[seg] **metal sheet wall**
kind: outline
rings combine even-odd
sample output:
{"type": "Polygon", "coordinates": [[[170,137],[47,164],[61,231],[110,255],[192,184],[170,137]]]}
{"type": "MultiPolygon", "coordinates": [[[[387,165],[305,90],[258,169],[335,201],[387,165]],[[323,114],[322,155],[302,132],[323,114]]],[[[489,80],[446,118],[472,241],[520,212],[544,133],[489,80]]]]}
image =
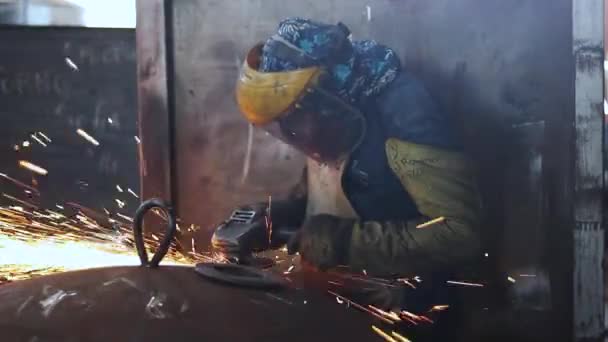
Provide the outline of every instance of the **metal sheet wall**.
{"type": "Polygon", "coordinates": [[[477,167],[486,215],[484,226],[485,241],[492,259],[491,267],[500,277],[527,269],[535,269],[550,276],[551,289],[537,284],[543,308],[554,308],[569,329],[571,301],[564,293],[571,293],[573,156],[574,138],[572,127],[574,116],[574,61],[572,51],[572,0],[476,1],[359,0],[305,1],[257,0],[207,1],[183,0],[170,3],[168,17],[169,98],[173,97],[174,145],[172,191],[182,222],[202,226],[201,231],[184,235],[184,242],[194,237],[200,247],[206,245],[212,226],[227,216],[235,205],[267,199],[268,195],[279,196],[298,179],[303,158],[288,147],[249,127],[239,115],[233,96],[233,87],[243,55],[250,46],[271,34],[280,20],[289,16],[302,16],[330,22],[342,21],[351,28],[355,39],[372,38],[397,49],[406,70],[421,78],[458,125],[467,149],[477,167]]]}
{"type": "MultiPolygon", "coordinates": [[[[9,43],[0,45],[0,98],[2,121],[0,128],[0,162],[2,173],[26,183],[33,183],[40,191],[42,196],[31,196],[4,178],[2,182],[4,192],[14,197],[30,201],[42,207],[55,209],[56,204],[63,205],[71,201],[103,213],[103,208],[131,216],[140,201],[126,190],[131,189],[136,195],[139,191],[137,168],[137,146],[135,30],[129,29],[40,28],[9,26],[0,28],[0,40],[9,43]],[[47,169],[49,175],[41,176],[18,167],[18,160],[27,160],[47,169]],[[97,146],[77,134],[79,128],[97,140],[97,146]],[[36,138],[37,131],[45,135],[50,139],[36,138]],[[117,185],[123,188],[123,192],[117,191],[117,185]],[[117,206],[117,200],[126,205],[117,206]]],[[[16,204],[3,197],[1,203],[16,204]]]]}
{"type": "MultiPolygon", "coordinates": [[[[282,18],[299,15],[332,22],[343,21],[352,29],[355,38],[374,38],[398,50],[407,70],[421,78],[459,125],[469,150],[479,166],[482,189],[491,225],[502,227],[504,214],[503,189],[504,169],[503,158],[510,147],[519,144],[511,130],[512,125],[547,120],[547,135],[553,150],[562,151],[564,142],[553,138],[553,134],[569,122],[573,108],[573,85],[571,43],[571,7],[569,1],[458,1],[435,1],[431,2],[378,0],[374,1],[300,1],[287,4],[278,1],[176,1],[173,16],[173,52],[175,67],[175,81],[177,172],[180,214],[185,221],[198,223],[205,227],[222,218],[234,204],[262,199],[269,194],[280,192],[297,177],[301,161],[290,149],[259,132],[251,133],[236,109],[232,88],[244,53],[252,44],[267,37],[282,18]],[[251,153],[247,153],[250,140],[254,144],[251,153]]],[[[555,156],[548,163],[564,161],[555,156]]]]}

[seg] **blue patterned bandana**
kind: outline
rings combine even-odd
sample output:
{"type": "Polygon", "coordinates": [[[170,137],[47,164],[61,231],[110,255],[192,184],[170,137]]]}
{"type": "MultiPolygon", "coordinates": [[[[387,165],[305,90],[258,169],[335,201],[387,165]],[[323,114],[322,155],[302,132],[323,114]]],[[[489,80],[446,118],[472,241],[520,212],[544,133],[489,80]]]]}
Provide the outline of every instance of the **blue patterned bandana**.
{"type": "Polygon", "coordinates": [[[277,34],[267,40],[263,48],[260,70],[267,72],[287,71],[314,66],[325,66],[332,77],[334,91],[347,102],[356,105],[364,104],[367,99],[378,94],[397,77],[400,67],[400,61],[396,54],[393,50],[374,41],[361,41],[351,42],[348,29],[342,24],[334,25],[324,24],[301,18],[288,18],[279,24],[277,34]],[[308,58],[295,61],[279,57],[278,50],[286,44],[304,54],[308,58]]]}

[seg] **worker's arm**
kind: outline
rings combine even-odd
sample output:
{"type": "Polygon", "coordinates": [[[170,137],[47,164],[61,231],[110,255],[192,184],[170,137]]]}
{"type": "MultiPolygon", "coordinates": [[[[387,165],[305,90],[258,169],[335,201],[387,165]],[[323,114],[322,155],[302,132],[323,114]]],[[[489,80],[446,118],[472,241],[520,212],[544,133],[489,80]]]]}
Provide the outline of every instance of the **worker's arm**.
{"type": "Polygon", "coordinates": [[[306,220],[297,246],[291,246],[294,250],[299,249],[303,259],[322,269],[345,264],[356,270],[365,270],[371,274],[384,276],[395,275],[415,275],[439,270],[469,261],[479,255],[479,239],[477,230],[479,209],[479,201],[473,177],[463,156],[459,153],[423,145],[414,144],[390,138],[385,145],[390,166],[414,201],[423,218],[415,221],[363,222],[335,217],[330,215],[319,215],[306,220]],[[445,221],[418,229],[420,223],[444,216],[445,221]]]}
{"type": "Polygon", "coordinates": [[[444,150],[424,145],[413,144],[396,139],[389,139],[386,144],[386,152],[390,166],[414,201],[420,213],[429,220],[442,217],[446,220],[421,228],[416,228],[422,221],[398,222],[356,222],[353,226],[347,258],[348,264],[356,269],[365,269],[377,274],[418,274],[470,261],[478,255],[480,246],[478,232],[480,202],[473,176],[468,164],[461,153],[444,150]]]}

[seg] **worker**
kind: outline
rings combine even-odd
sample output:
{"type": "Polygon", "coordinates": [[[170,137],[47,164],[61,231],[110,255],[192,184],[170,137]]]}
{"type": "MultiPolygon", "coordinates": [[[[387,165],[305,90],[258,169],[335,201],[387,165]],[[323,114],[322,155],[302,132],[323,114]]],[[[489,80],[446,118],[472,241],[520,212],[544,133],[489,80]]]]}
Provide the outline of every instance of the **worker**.
{"type": "Polygon", "coordinates": [[[326,24],[302,18],[289,18],[281,22],[275,34],[249,51],[237,82],[236,93],[239,108],[248,121],[304,153],[308,157],[304,180],[288,199],[271,203],[273,228],[283,225],[302,227],[288,244],[289,252],[299,252],[303,262],[322,270],[344,265],[352,270],[380,276],[413,276],[455,269],[476,259],[480,255],[479,220],[480,202],[473,174],[447,116],[422,83],[403,67],[395,51],[374,41],[352,41],[349,29],[343,24],[326,24]]]}

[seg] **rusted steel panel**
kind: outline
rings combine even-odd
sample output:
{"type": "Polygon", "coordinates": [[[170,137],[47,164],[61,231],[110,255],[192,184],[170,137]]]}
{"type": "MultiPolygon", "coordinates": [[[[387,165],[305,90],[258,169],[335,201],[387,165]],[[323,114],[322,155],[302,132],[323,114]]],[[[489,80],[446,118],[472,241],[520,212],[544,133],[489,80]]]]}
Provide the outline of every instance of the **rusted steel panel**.
{"type": "Polygon", "coordinates": [[[575,100],[576,107],[574,124],[576,135],[575,146],[576,156],[574,170],[575,179],[574,216],[575,220],[574,235],[574,332],[576,341],[589,340],[600,341],[604,334],[604,279],[603,270],[604,244],[604,230],[602,225],[603,169],[603,127],[604,123],[603,104],[603,87],[604,33],[603,0],[585,1],[573,0],[573,52],[575,59],[575,100]]]}
{"type": "MultiPolygon", "coordinates": [[[[374,38],[398,50],[407,71],[421,78],[462,130],[467,148],[478,166],[487,219],[483,229],[492,250],[509,249],[509,254],[521,256],[520,244],[503,245],[496,237],[505,226],[504,218],[517,213],[505,212],[505,200],[517,196],[503,196],[507,154],[517,143],[512,135],[511,125],[545,120],[547,125],[546,140],[552,147],[546,158],[547,165],[567,165],[569,141],[561,134],[571,126],[573,99],[572,74],[564,71],[572,69],[571,28],[571,9],[568,0],[523,2],[485,1],[436,1],[430,2],[408,1],[364,0],[303,1],[286,4],[280,1],[225,1],[176,1],[174,11],[174,43],[176,87],[177,161],[181,216],[184,220],[209,228],[228,214],[232,206],[242,202],[262,200],[270,193],[278,193],[297,177],[300,164],[294,157],[289,161],[281,160],[280,153],[293,153],[271,138],[254,131],[251,141],[249,128],[238,115],[232,91],[241,59],[248,47],[270,35],[280,20],[288,16],[302,15],[330,22],[343,21],[351,28],[355,39],[374,38]],[[249,141],[254,142],[251,154],[247,154],[249,141]],[[249,177],[243,177],[244,169],[249,169],[249,177]],[[516,23],[517,29],[504,30],[516,23]]],[[[548,232],[537,212],[530,212],[534,217],[520,219],[538,227],[538,234],[545,236],[548,232]]],[[[561,189],[566,186],[558,168],[543,175],[561,189]]],[[[514,234],[524,239],[529,227],[522,224],[514,234]]],[[[207,234],[204,230],[197,237],[204,245],[207,234]]],[[[531,246],[529,250],[545,251],[544,246],[531,246]]],[[[542,245],[548,242],[544,239],[534,239],[542,245]]],[[[539,184],[530,184],[530,190],[537,189],[539,184]]],[[[541,214],[550,217],[551,208],[541,214]]],[[[550,203],[558,207],[560,199],[550,203]]],[[[538,261],[537,252],[530,257],[538,261]]]]}
{"type": "Polygon", "coordinates": [[[138,77],[138,96],[140,100],[138,109],[139,137],[141,141],[139,150],[141,163],[140,162],[141,190],[143,198],[159,197],[171,201],[170,166],[170,143],[169,122],[167,98],[167,76],[165,36],[164,0],[139,0],[137,4],[137,28],[136,33],[138,77]]]}
{"type": "MultiPolygon", "coordinates": [[[[199,225],[202,229],[196,237],[196,245],[203,247],[208,245],[211,229],[227,217],[236,205],[268,200],[269,196],[280,197],[300,179],[305,160],[288,146],[261,131],[250,127],[239,113],[234,96],[234,86],[243,57],[248,47],[265,35],[270,27],[276,25],[276,21],[262,17],[252,20],[261,13],[244,1],[180,1],[174,2],[173,25],[173,49],[175,65],[176,147],[177,192],[179,192],[178,210],[183,223],[199,225]]],[[[304,5],[291,2],[286,8],[297,6],[304,10],[304,5]]]]}
{"type": "MultiPolygon", "coordinates": [[[[172,178],[172,165],[171,161],[172,149],[168,94],[165,0],[137,0],[137,22],[136,35],[137,57],[138,97],[138,116],[140,165],[139,166],[141,199],[155,198],[161,198],[170,203],[174,202],[172,178]]],[[[150,216],[145,221],[145,232],[156,232],[161,231],[164,224],[159,218],[150,216]]]]}
{"type": "Polygon", "coordinates": [[[572,201],[574,82],[572,44],[572,0],[509,1],[443,0],[434,1],[348,0],[283,2],[279,0],[251,1],[245,0],[223,1],[184,0],[174,2],[171,28],[172,46],[167,48],[174,61],[175,118],[176,180],[179,213],[184,223],[203,226],[195,236],[198,247],[207,245],[210,227],[227,216],[234,205],[263,200],[270,194],[276,197],[297,180],[304,160],[289,148],[248,126],[239,115],[233,97],[233,87],[243,55],[250,46],[271,34],[280,20],[288,16],[304,16],[331,22],[343,21],[351,28],[355,39],[373,38],[396,49],[401,57],[406,70],[421,78],[462,131],[466,148],[478,169],[486,216],[483,229],[491,260],[498,250],[506,250],[517,262],[505,261],[499,269],[503,281],[504,274],[517,270],[507,265],[535,265],[540,262],[539,270],[551,272],[552,307],[560,327],[568,331],[571,326],[572,264],[572,201]],[[546,203],[546,207],[522,211],[517,208],[518,194],[505,194],[509,152],[517,145],[512,126],[543,121],[545,125],[542,141],[519,147],[523,153],[529,153],[542,144],[542,174],[531,173],[512,183],[530,187],[521,191],[535,194],[534,204],[546,203]],[[507,225],[506,217],[519,214],[526,216],[510,221],[510,243],[498,238],[507,225]],[[530,229],[536,235],[523,252],[519,241],[525,240],[530,229]],[[549,189],[539,195],[538,189],[549,189]]]}
{"type": "Polygon", "coordinates": [[[105,268],[59,274],[13,283],[0,287],[0,327],[3,341],[211,341],[339,341],[343,340],[376,341],[377,337],[370,328],[371,320],[364,314],[336,303],[333,297],[309,291],[290,289],[277,292],[268,292],[221,285],[204,279],[188,267],[161,266],[157,269],[138,267],[105,268]]]}

